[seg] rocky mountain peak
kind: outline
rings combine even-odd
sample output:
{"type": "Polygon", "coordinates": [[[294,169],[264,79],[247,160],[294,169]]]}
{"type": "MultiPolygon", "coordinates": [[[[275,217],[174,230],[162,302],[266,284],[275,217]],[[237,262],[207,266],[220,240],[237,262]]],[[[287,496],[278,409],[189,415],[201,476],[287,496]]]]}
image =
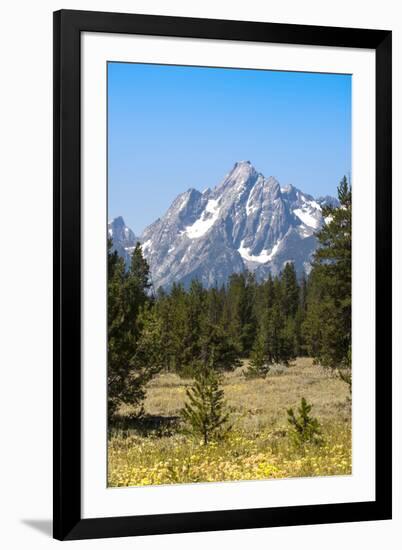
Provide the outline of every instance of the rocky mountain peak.
{"type": "MultiPolygon", "coordinates": [[[[310,270],[312,257],[317,245],[315,233],[324,223],[321,204],[312,197],[291,185],[282,188],[274,175],[266,178],[254,168],[250,161],[235,162],[231,170],[216,187],[206,189],[202,192],[192,188],[178,195],[164,215],[146,228],[141,236],[142,250],[150,265],[155,286],[169,288],[175,281],[188,285],[195,277],[206,286],[224,284],[232,273],[247,270],[253,271],[258,279],[265,279],[269,273],[277,275],[288,261],[293,261],[299,275],[310,270]]],[[[111,226],[114,246],[127,259],[131,253],[132,239],[127,240],[128,235],[125,228],[121,227],[121,217],[113,221],[111,226]]],[[[329,204],[337,200],[330,197],[322,197],[322,203],[329,204]]]]}
{"type": "Polygon", "coordinates": [[[127,263],[129,263],[130,255],[136,244],[139,239],[135,235],[133,231],[128,227],[125,224],[124,220],[122,216],[118,216],[110,221],[108,224],[108,236],[112,239],[114,248],[117,250],[118,254],[124,258],[127,263]]]}
{"type": "Polygon", "coordinates": [[[225,177],[221,183],[217,186],[216,190],[221,192],[229,188],[236,188],[239,190],[243,187],[248,185],[252,185],[258,177],[258,173],[250,162],[251,161],[239,161],[241,162],[236,162],[231,170],[225,177]]]}
{"type": "Polygon", "coordinates": [[[120,229],[125,227],[125,223],[123,218],[122,216],[118,216],[109,222],[111,227],[117,230],[117,229],[121,228],[120,229]]]}

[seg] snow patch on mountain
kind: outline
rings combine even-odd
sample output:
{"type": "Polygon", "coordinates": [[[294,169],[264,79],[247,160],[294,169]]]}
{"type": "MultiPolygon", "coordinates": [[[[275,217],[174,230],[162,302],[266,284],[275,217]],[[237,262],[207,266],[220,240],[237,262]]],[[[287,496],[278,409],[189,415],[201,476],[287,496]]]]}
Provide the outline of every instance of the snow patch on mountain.
{"type": "Polygon", "coordinates": [[[314,231],[312,231],[311,227],[306,227],[306,225],[302,224],[298,227],[298,232],[299,234],[303,239],[309,237],[314,234],[314,231]]]}
{"type": "Polygon", "coordinates": [[[142,251],[146,254],[148,251],[152,246],[152,241],[153,240],[149,239],[143,243],[142,246],[142,251]]]}
{"type": "Polygon", "coordinates": [[[306,225],[315,229],[318,228],[319,224],[319,220],[313,216],[310,212],[302,209],[294,209],[294,214],[306,225]]]}
{"type": "Polygon", "coordinates": [[[201,217],[197,220],[190,226],[186,228],[186,233],[190,239],[197,239],[205,235],[214,224],[218,218],[219,214],[218,200],[210,199],[206,205],[205,209],[201,217]]]}
{"type": "Polygon", "coordinates": [[[320,205],[315,201],[313,200],[314,201],[309,201],[309,203],[311,206],[313,208],[321,211],[322,209],[320,205]]]}
{"type": "Polygon", "coordinates": [[[254,255],[250,254],[249,249],[244,247],[244,239],[240,245],[238,251],[242,258],[249,262],[255,262],[263,264],[269,262],[273,258],[277,251],[279,246],[279,242],[275,244],[270,253],[266,250],[262,250],[259,255],[254,255]]]}

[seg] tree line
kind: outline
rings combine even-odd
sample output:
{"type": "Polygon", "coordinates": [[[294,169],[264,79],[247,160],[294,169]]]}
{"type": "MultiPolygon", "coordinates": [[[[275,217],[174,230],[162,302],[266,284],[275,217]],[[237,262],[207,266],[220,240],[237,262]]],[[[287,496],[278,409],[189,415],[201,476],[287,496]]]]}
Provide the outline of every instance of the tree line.
{"type": "Polygon", "coordinates": [[[122,402],[140,406],[145,395],[146,384],[160,371],[174,372],[183,377],[196,378],[201,371],[220,373],[236,368],[244,357],[250,360],[245,376],[265,376],[273,364],[287,364],[297,356],[312,356],[320,365],[350,371],[351,363],[351,187],[344,177],[338,188],[339,207],[324,207],[323,214],[327,221],[316,235],[319,243],[309,276],[298,281],[293,263],[287,262],[279,276],[258,282],[251,272],[232,274],[225,285],[206,288],[197,280],[193,280],[188,288],[175,283],[169,291],[158,289],[157,293],[152,292],[149,266],[142,254],[141,245],[137,242],[128,270],[121,258],[112,249],[112,241],[108,243],[108,401],[110,415],[115,414],[122,402]]]}

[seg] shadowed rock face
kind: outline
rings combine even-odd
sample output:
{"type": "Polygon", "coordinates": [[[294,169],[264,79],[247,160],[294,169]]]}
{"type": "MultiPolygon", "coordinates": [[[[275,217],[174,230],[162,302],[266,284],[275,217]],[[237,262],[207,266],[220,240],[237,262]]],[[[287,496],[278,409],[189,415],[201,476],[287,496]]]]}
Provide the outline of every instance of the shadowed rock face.
{"type": "MultiPolygon", "coordinates": [[[[236,163],[220,184],[213,189],[207,189],[202,193],[192,188],[178,196],[164,215],[146,228],[140,238],[144,255],[150,264],[154,285],[168,288],[175,282],[182,282],[186,287],[194,277],[208,287],[226,282],[231,273],[247,270],[254,271],[258,279],[265,279],[269,273],[278,274],[288,261],[293,261],[299,275],[309,271],[311,259],[318,243],[313,233],[323,225],[321,205],[328,204],[337,205],[337,200],[328,196],[316,200],[292,186],[281,188],[278,181],[273,177],[266,178],[253,167],[248,160],[236,163]]],[[[128,262],[132,248],[137,240],[132,231],[125,226],[120,216],[109,223],[109,233],[112,237],[115,249],[128,262]]]]}

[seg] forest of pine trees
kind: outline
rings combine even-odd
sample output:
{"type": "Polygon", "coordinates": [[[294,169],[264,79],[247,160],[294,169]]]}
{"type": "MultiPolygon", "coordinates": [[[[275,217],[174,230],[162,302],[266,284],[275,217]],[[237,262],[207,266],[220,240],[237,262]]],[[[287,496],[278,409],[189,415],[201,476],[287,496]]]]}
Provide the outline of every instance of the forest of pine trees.
{"type": "Polygon", "coordinates": [[[274,364],[288,365],[295,357],[309,355],[322,365],[335,369],[351,369],[351,188],[345,177],[338,187],[340,208],[326,207],[323,214],[329,221],[317,234],[319,244],[309,276],[298,281],[293,263],[287,263],[279,276],[258,282],[251,272],[232,274],[225,286],[205,288],[195,279],[187,289],[176,283],[168,292],[161,289],[154,293],[151,285],[150,270],[138,243],[132,255],[130,267],[126,270],[124,262],[112,249],[112,243],[109,239],[108,264],[108,403],[110,416],[114,414],[123,402],[140,407],[145,395],[145,385],[160,371],[174,372],[183,377],[195,378],[201,369],[207,367],[218,373],[232,370],[241,364],[241,359],[250,359],[246,376],[265,376],[274,364]]]}

